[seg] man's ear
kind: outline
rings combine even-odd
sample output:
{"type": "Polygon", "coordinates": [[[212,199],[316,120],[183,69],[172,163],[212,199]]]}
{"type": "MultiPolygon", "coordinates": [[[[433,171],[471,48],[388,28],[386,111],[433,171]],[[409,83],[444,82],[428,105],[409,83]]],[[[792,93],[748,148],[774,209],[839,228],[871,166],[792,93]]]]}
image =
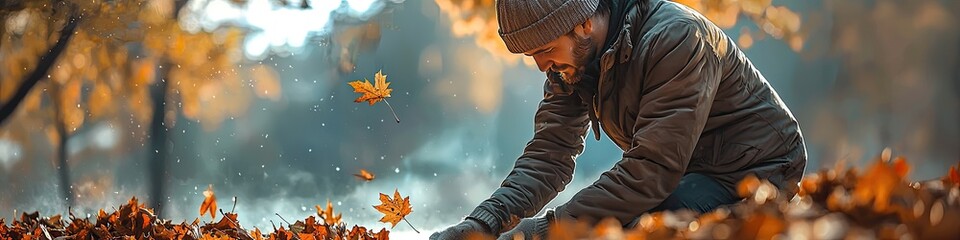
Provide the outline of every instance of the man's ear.
{"type": "Polygon", "coordinates": [[[581,24],[584,30],[584,34],[587,35],[591,35],[594,30],[596,30],[592,27],[594,27],[593,22],[593,18],[588,18],[585,22],[581,24]]]}
{"type": "Polygon", "coordinates": [[[585,37],[591,35],[594,30],[593,26],[593,19],[589,17],[586,21],[578,25],[574,29],[575,33],[576,33],[581,37],[585,37]]]}

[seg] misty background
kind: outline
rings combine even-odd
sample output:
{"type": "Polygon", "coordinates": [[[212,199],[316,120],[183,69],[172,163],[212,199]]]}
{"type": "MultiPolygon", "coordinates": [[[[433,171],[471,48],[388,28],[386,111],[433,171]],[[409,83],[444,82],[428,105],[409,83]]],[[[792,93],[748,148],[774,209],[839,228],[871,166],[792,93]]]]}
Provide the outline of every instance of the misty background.
{"type": "MultiPolygon", "coordinates": [[[[409,197],[414,211],[406,218],[423,233],[418,236],[404,223],[391,230],[397,235],[426,237],[433,231],[457,222],[494,191],[512,167],[533,132],[532,118],[542,94],[543,74],[520,57],[490,51],[489,36],[474,34],[469,30],[490,26],[450,17],[469,10],[445,0],[345,1],[333,4],[312,0],[312,10],[276,9],[250,0],[246,9],[215,1],[189,1],[181,26],[200,30],[213,25],[231,24],[252,29],[243,41],[244,62],[271,66],[281,86],[277,99],[253,99],[244,113],[215,124],[179,116],[166,132],[169,140],[163,211],[157,214],[176,222],[196,219],[206,186],[213,185],[221,209],[231,210],[234,195],[241,225],[272,230],[270,221],[280,223],[274,212],[291,221],[316,213],[314,206],[331,201],[348,225],[358,224],[374,229],[390,226],[376,221],[382,216],[371,207],[379,203],[378,194],[396,190],[409,197]],[[357,96],[346,82],[372,78],[377,71],[383,71],[394,90],[389,101],[402,122],[396,124],[387,106],[352,102],[357,96]],[[375,173],[376,179],[367,183],[352,176],[362,168],[375,173]]],[[[839,161],[860,167],[869,163],[887,146],[913,164],[909,177],[915,180],[940,178],[960,157],[960,3],[955,1],[839,0],[796,1],[774,0],[773,4],[787,7],[800,14],[804,36],[801,49],[793,49],[790,43],[767,36],[753,39],[745,53],[775,88],[801,124],[809,155],[806,173],[833,166],[839,161]]],[[[114,208],[132,198],[150,199],[148,174],[149,140],[127,128],[126,117],[91,122],[67,142],[73,192],[76,196],[73,213],[80,216],[114,208]]],[[[33,136],[27,142],[0,138],[0,218],[15,219],[23,211],[40,211],[42,215],[65,214],[68,210],[59,192],[55,147],[44,139],[44,129],[24,129],[33,136]]],[[[578,158],[574,181],[548,207],[559,205],[618,161],[622,152],[604,136],[600,142],[588,135],[584,154],[578,158]]],[[[726,31],[734,40],[757,25],[743,17],[726,31]]],[[[2,130],[7,131],[18,122],[37,120],[14,117],[2,130]]],[[[204,106],[203,112],[218,106],[204,106]]]]}

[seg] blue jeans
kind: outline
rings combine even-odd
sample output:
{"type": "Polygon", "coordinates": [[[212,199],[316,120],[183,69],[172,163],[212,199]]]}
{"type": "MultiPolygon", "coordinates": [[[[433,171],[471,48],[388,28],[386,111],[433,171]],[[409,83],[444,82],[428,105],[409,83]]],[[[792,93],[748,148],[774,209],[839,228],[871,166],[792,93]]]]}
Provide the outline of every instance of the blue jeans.
{"type": "MultiPolygon", "coordinates": [[[[673,211],[681,209],[689,209],[699,213],[706,213],[720,206],[735,203],[741,200],[741,198],[728,190],[721,183],[709,176],[697,173],[688,173],[682,177],[678,186],[661,204],[653,208],[648,212],[669,211],[673,211]]],[[[626,226],[630,227],[635,226],[639,219],[639,217],[626,226]]]]}

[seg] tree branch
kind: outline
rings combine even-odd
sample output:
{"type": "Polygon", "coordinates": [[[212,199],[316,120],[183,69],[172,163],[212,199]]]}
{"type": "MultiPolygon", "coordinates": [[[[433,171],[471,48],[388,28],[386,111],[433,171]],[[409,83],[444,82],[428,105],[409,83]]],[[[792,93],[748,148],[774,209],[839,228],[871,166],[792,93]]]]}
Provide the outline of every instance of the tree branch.
{"type": "Polygon", "coordinates": [[[56,44],[47,51],[47,53],[41,56],[36,67],[33,72],[26,76],[12,98],[6,103],[0,106],[0,126],[2,126],[9,117],[12,116],[16,109],[35,85],[46,76],[47,72],[51,68],[68,44],[79,21],[75,15],[71,15],[66,23],[56,44]]]}

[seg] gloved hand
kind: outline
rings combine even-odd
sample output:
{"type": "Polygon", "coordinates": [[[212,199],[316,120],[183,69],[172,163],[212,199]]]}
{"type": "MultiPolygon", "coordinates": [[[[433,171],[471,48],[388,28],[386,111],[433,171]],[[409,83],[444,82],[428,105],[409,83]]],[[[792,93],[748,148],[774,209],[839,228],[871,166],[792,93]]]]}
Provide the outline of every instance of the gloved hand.
{"type": "Polygon", "coordinates": [[[553,210],[548,210],[546,216],[522,219],[514,228],[500,235],[498,240],[514,240],[515,235],[522,234],[524,240],[539,239],[546,239],[547,230],[551,222],[555,219],[553,210]]]}
{"type": "Polygon", "coordinates": [[[431,240],[461,240],[465,239],[472,233],[477,233],[488,234],[493,235],[485,224],[471,218],[467,218],[459,223],[446,229],[442,231],[433,233],[429,238],[431,240]]]}

